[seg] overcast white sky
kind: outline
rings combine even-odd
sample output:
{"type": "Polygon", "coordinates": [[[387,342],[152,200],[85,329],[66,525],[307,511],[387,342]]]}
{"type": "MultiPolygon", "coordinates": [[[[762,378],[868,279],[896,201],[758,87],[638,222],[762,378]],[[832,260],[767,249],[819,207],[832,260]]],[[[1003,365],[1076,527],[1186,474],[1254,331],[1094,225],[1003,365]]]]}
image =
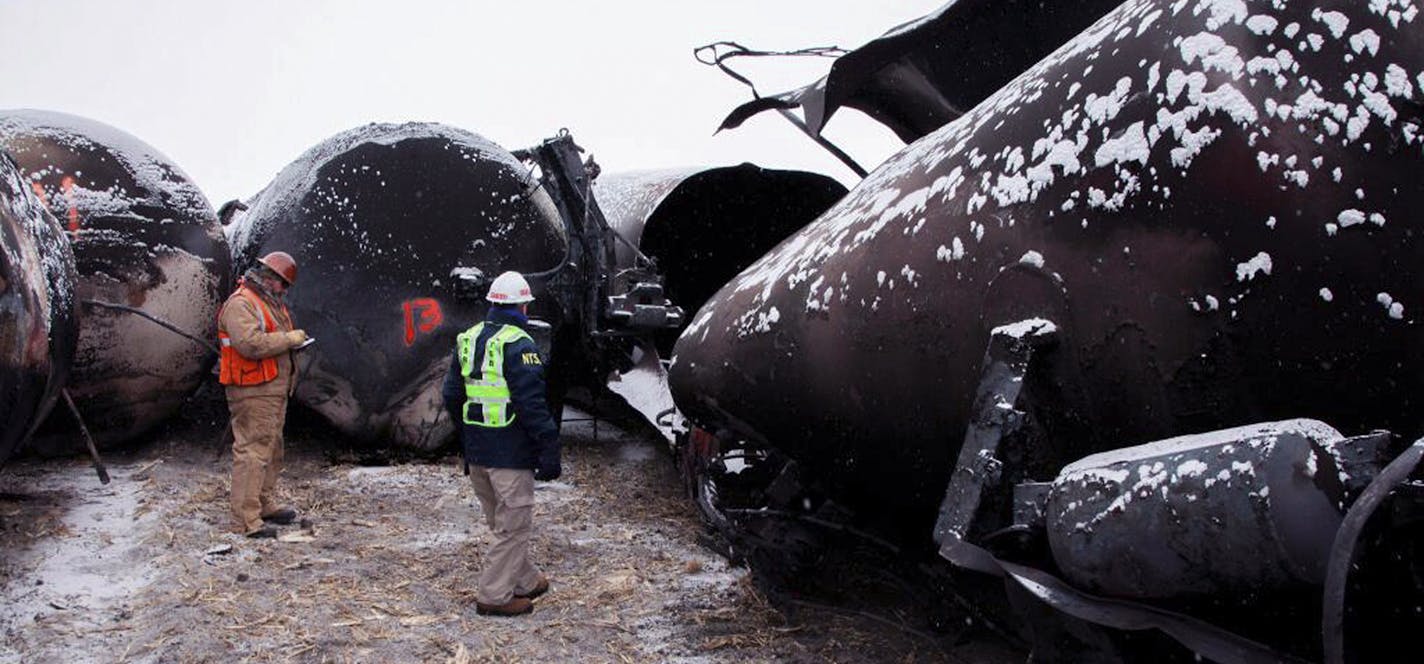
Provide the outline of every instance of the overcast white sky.
{"type": "MultiPolygon", "coordinates": [[[[83,115],[115,126],[154,146],[178,163],[216,205],[253,194],[310,146],[340,131],[369,122],[438,121],[476,132],[510,149],[531,145],[567,126],[608,172],[686,165],[720,165],[750,161],[764,166],[813,170],[853,183],[851,172],[774,113],[756,117],[738,130],[712,135],[726,113],[751,95],[742,85],[692,58],[693,47],[717,40],[734,40],[754,49],[781,50],[820,45],[858,46],[900,23],[931,12],[946,0],[502,0],[367,2],[246,0],[241,2],[157,0],[0,0],[0,108],[42,108],[83,115]]],[[[869,168],[901,147],[889,131],[854,111],[842,110],[825,133],[869,168]]],[[[825,72],[829,59],[742,59],[740,66],[766,94],[810,82],[825,72]]]]}

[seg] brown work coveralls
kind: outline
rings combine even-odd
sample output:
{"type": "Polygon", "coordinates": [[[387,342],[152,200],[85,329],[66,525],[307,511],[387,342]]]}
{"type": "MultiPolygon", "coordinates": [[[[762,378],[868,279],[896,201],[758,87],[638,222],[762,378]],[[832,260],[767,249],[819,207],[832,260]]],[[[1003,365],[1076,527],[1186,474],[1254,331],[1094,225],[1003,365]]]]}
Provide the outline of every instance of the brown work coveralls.
{"type": "Polygon", "coordinates": [[[274,489],[284,455],[282,434],[289,397],[295,386],[294,363],[286,333],[295,328],[285,308],[260,291],[253,289],[263,300],[276,325],[276,332],[266,332],[262,313],[253,303],[235,292],[225,303],[219,315],[219,329],[227,333],[236,352],[249,359],[277,358],[277,379],[254,386],[225,386],[234,439],[231,490],[231,505],[234,531],[241,533],[255,532],[263,527],[262,515],[269,514],[283,507],[275,498],[274,489]]]}

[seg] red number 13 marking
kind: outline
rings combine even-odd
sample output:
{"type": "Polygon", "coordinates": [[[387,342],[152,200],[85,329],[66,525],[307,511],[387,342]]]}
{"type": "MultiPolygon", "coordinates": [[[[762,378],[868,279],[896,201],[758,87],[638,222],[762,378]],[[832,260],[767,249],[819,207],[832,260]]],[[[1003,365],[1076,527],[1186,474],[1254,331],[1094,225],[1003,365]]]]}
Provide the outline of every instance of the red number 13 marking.
{"type": "Polygon", "coordinates": [[[438,301],[431,298],[418,298],[404,302],[402,306],[404,313],[404,341],[406,346],[412,346],[418,333],[429,333],[441,325],[443,321],[443,315],[438,301]]]}

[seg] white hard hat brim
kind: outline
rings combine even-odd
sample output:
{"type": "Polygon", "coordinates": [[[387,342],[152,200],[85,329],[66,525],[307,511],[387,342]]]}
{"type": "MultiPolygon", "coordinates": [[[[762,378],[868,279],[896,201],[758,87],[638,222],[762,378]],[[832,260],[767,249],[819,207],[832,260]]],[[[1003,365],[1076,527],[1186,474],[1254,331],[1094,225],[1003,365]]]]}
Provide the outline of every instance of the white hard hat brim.
{"type": "Polygon", "coordinates": [[[485,300],[499,304],[520,304],[534,301],[535,299],[532,295],[528,296],[512,296],[498,300],[495,295],[488,295],[485,300]]]}

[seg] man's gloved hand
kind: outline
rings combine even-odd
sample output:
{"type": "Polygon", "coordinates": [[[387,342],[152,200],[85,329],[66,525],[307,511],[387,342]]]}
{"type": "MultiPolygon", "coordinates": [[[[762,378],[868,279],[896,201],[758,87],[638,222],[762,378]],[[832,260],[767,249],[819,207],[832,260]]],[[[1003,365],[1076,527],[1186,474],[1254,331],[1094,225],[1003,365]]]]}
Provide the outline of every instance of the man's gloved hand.
{"type": "Polygon", "coordinates": [[[293,347],[297,346],[305,342],[308,338],[304,330],[297,329],[285,333],[289,344],[293,347]]]}
{"type": "Polygon", "coordinates": [[[556,458],[551,461],[545,460],[541,460],[536,467],[534,471],[534,479],[538,481],[550,481],[557,480],[562,474],[560,461],[556,458]]]}

